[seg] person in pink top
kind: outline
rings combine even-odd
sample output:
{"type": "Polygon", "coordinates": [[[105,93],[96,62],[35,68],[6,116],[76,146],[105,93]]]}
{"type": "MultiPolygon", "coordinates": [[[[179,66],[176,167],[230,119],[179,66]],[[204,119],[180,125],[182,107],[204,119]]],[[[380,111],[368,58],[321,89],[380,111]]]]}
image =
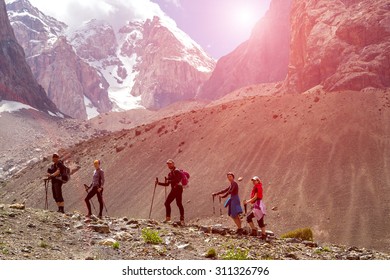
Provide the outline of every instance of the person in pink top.
{"type": "Polygon", "coordinates": [[[266,240],[266,232],[264,220],[264,217],[266,213],[266,209],[264,204],[262,200],[263,198],[263,193],[262,184],[259,178],[256,176],[251,179],[254,186],[251,193],[251,198],[248,200],[244,200],[244,205],[251,203],[252,205],[252,209],[247,217],[247,221],[249,224],[252,230],[251,236],[257,236],[257,230],[252,220],[256,218],[258,225],[261,229],[262,233],[261,238],[262,240],[266,240]]]}

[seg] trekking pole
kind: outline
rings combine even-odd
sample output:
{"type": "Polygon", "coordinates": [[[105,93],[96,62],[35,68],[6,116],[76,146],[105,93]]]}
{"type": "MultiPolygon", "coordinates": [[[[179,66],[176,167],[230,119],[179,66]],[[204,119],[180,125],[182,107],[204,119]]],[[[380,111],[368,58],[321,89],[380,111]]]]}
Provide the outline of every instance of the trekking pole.
{"type": "Polygon", "coordinates": [[[247,204],[245,204],[245,198],[243,201],[244,206],[245,216],[247,213],[247,204]]]}
{"type": "Polygon", "coordinates": [[[150,210],[149,215],[149,220],[151,217],[152,210],[154,198],[156,189],[158,182],[157,184],[158,180],[158,177],[156,177],[156,180],[153,194],[152,199],[150,210]]]}
{"type": "MultiPolygon", "coordinates": [[[[88,193],[89,186],[85,184],[84,183],[85,190],[87,193],[88,195],[89,191],[88,193]]],[[[96,209],[92,200],[90,200],[91,203],[95,212],[96,212],[96,209]]]]}
{"type": "Polygon", "coordinates": [[[220,196],[219,197],[219,204],[220,208],[219,206],[220,210],[220,214],[222,217],[222,209],[221,200],[222,200],[220,196]]]}
{"type": "Polygon", "coordinates": [[[44,178],[45,194],[45,210],[48,210],[48,188],[49,182],[48,184],[49,178],[45,179],[44,178]]]}
{"type": "Polygon", "coordinates": [[[215,202],[214,204],[215,200],[215,196],[213,195],[212,194],[213,204],[213,215],[215,215],[215,202]]]}

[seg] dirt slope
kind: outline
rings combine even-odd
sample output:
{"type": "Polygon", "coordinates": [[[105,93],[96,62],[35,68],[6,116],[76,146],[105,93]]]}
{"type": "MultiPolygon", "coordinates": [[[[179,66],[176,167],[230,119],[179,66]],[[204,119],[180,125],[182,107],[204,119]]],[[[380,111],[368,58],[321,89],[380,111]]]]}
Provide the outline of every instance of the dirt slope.
{"type": "MultiPolygon", "coordinates": [[[[187,219],[206,218],[212,215],[212,202],[210,193],[226,186],[225,173],[231,170],[245,179],[239,184],[241,198],[249,196],[251,186],[250,179],[254,174],[260,176],[264,183],[265,202],[270,210],[266,221],[270,229],[279,234],[291,229],[308,226],[314,229],[317,240],[374,248],[390,251],[390,129],[390,91],[373,91],[369,92],[357,92],[315,93],[298,95],[249,97],[245,99],[163,119],[155,123],[116,133],[79,144],[70,151],[63,153],[68,160],[71,167],[78,170],[65,188],[66,210],[85,210],[83,199],[85,195],[82,183],[89,183],[92,173],[92,159],[100,158],[107,177],[105,196],[110,215],[148,218],[155,177],[163,178],[167,173],[165,159],[174,157],[178,166],[189,171],[191,175],[191,187],[183,193],[187,219]]],[[[39,178],[45,171],[49,162],[40,162],[0,189],[0,199],[6,203],[27,198],[27,204],[36,207],[44,207],[44,187],[39,178]]],[[[152,217],[158,219],[164,218],[164,190],[160,187],[156,192],[152,217]]],[[[173,204],[173,216],[177,218],[178,208],[173,204]]],[[[50,199],[50,209],[56,208],[50,199]]]]}

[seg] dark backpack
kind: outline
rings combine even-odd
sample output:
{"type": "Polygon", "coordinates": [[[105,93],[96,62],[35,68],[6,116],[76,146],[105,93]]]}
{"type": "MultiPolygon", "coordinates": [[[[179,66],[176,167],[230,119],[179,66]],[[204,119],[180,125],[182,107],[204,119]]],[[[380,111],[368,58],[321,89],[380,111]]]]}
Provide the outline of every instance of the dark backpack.
{"type": "Polygon", "coordinates": [[[60,174],[61,178],[61,179],[63,183],[67,183],[70,179],[71,175],[70,168],[68,167],[61,161],[62,165],[63,163],[64,169],[63,171],[62,169],[61,176],[60,174]]]}

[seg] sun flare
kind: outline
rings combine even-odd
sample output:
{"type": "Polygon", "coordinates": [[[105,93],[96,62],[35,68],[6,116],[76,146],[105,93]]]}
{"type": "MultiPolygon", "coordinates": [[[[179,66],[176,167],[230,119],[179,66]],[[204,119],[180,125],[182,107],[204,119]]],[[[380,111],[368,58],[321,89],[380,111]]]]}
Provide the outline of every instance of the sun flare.
{"type": "Polygon", "coordinates": [[[240,7],[242,8],[238,8],[234,13],[234,20],[237,25],[243,28],[252,27],[253,25],[256,21],[256,14],[254,10],[248,7],[240,7]]]}

